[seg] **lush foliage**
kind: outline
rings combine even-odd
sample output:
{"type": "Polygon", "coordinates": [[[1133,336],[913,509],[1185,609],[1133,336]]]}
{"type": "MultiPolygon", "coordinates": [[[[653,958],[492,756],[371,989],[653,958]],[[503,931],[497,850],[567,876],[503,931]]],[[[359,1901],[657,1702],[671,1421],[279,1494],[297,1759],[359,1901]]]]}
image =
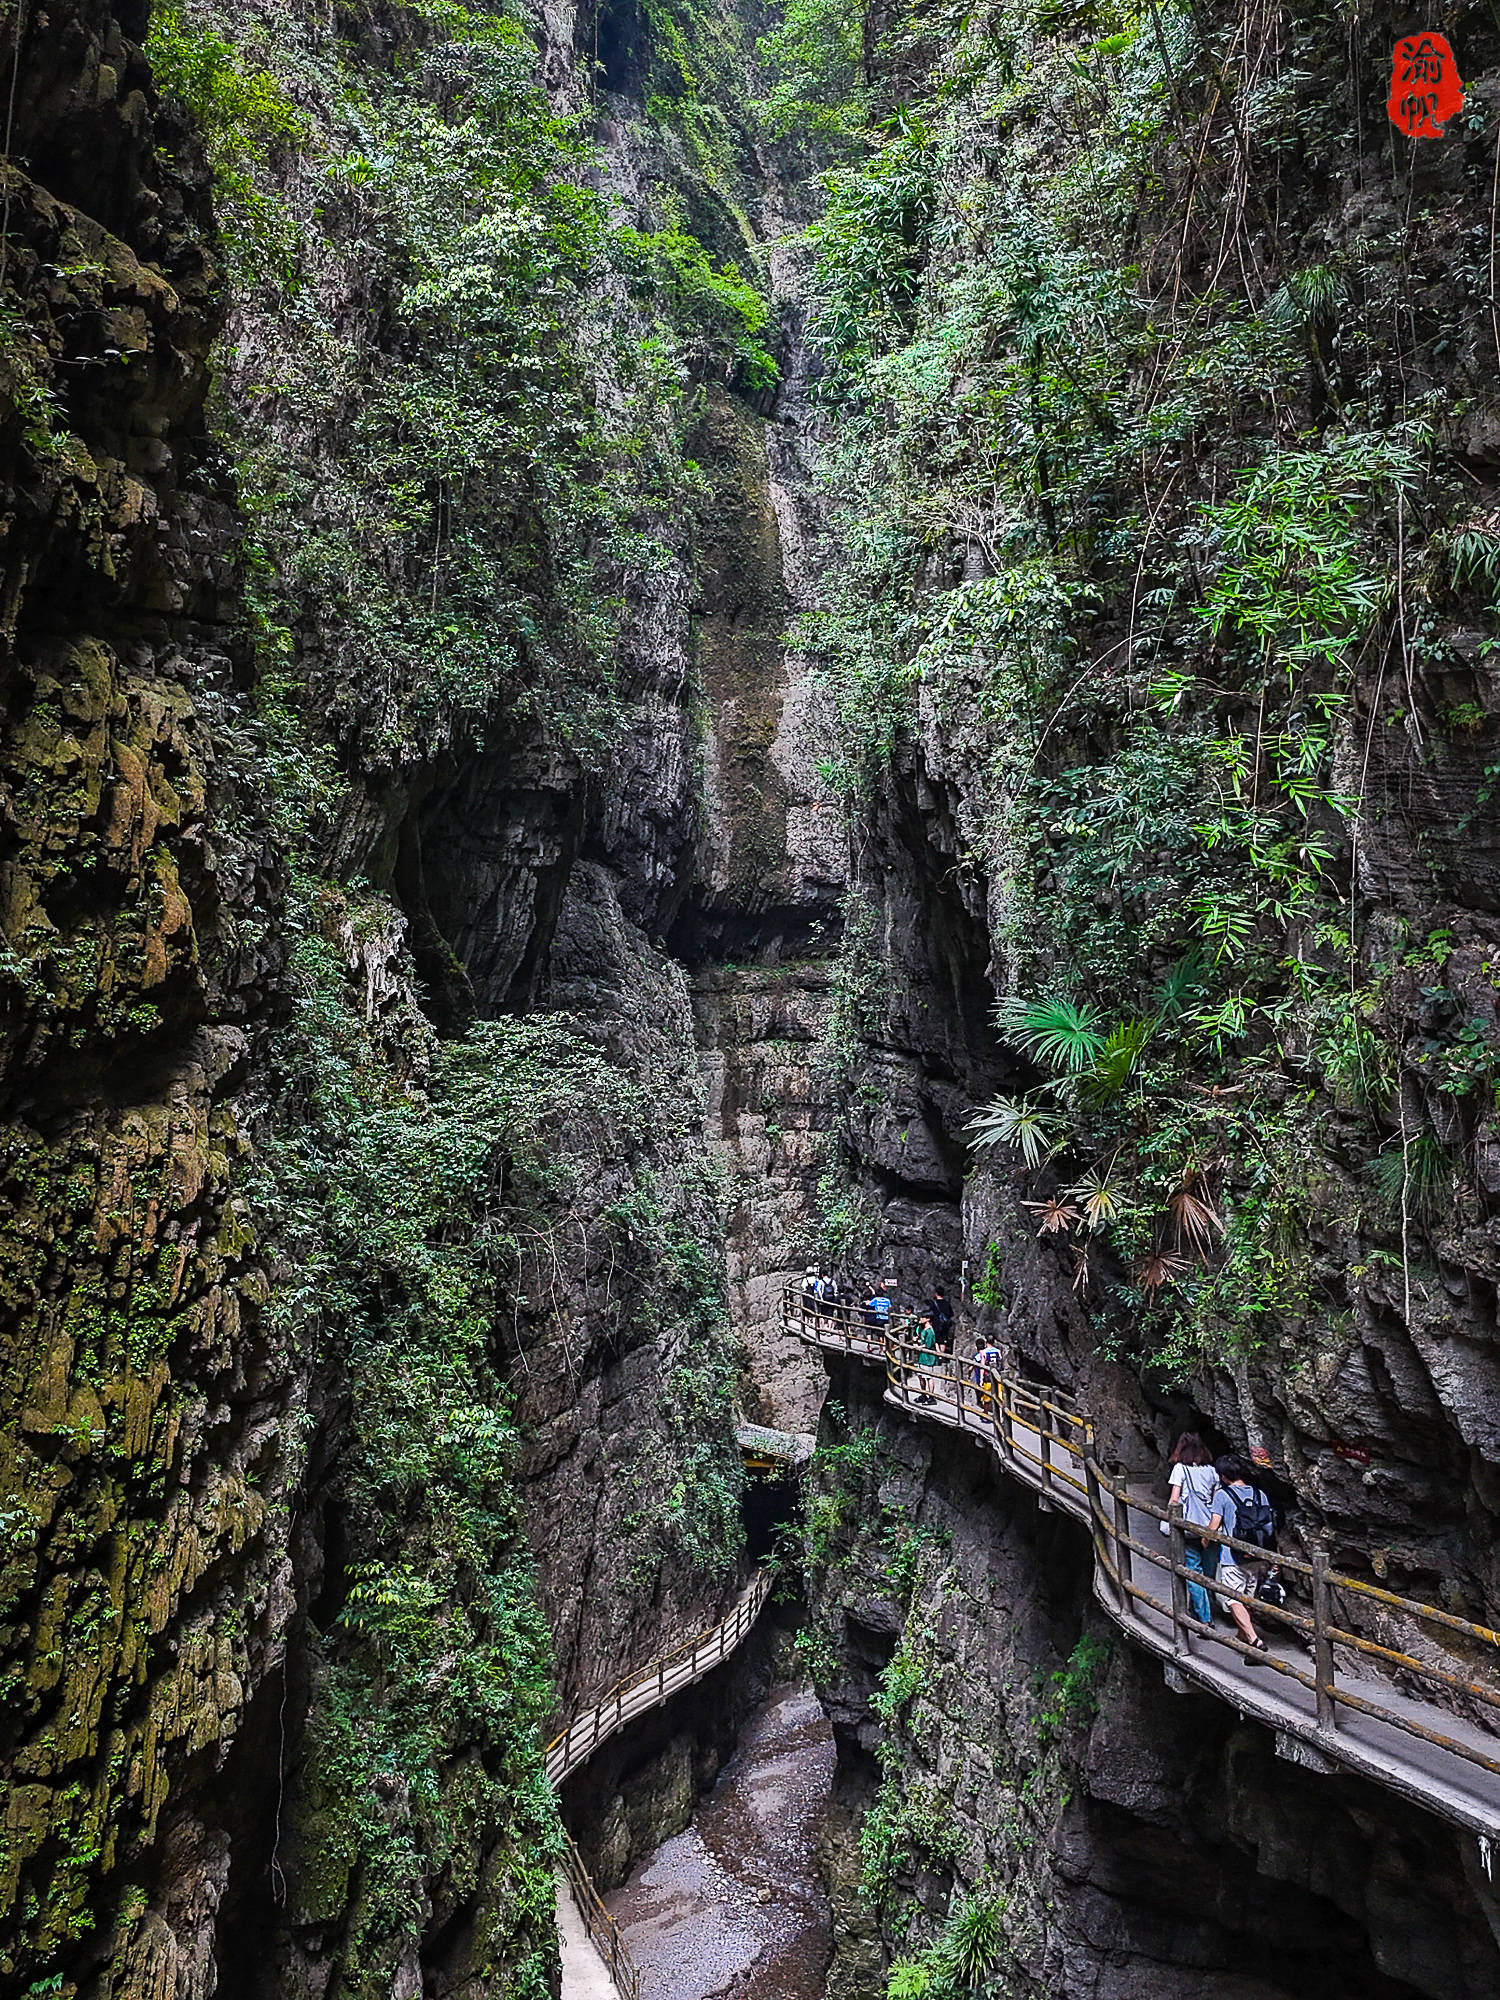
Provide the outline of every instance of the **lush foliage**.
{"type": "Polygon", "coordinates": [[[886,2000],[957,2000],[957,1996],[990,1991],[989,1979],[1009,1958],[1003,1926],[1004,1902],[998,1895],[963,1897],[955,1901],[940,1935],[915,1958],[899,1960],[890,1970],[886,2000]]]}
{"type": "MultiPolygon", "coordinates": [[[[923,732],[965,778],[964,863],[988,884],[991,926],[1013,985],[995,1024],[1022,1080],[974,1120],[976,1143],[1032,1178],[1033,1210],[1105,1340],[1179,1374],[1199,1359],[1335,1319],[1349,1305],[1341,1273],[1321,1266],[1314,1239],[1355,1226],[1359,1177],[1318,1168],[1318,1107],[1338,1103],[1409,1252],[1463,1178],[1449,1167],[1456,1095],[1413,1088],[1415,1066],[1464,1079],[1466,1144],[1487,1110],[1496,1031],[1453,997],[1433,1049],[1395,1051],[1381,1020],[1407,941],[1370,922],[1357,894],[1359,844],[1388,805],[1373,781],[1406,740],[1427,763],[1452,761],[1451,738],[1489,725],[1482,703],[1436,724],[1428,686],[1465,674],[1466,621],[1494,633],[1495,571],[1445,456],[1442,420],[1478,380],[1458,362],[1449,388],[1413,380],[1387,329],[1415,280],[1406,250],[1373,227],[1330,262],[1302,250],[1322,172],[1353,156],[1352,110],[1339,92],[1297,99],[1296,77],[1340,72],[1329,30],[1312,19],[1252,48],[1228,17],[1186,7],[1058,9],[1005,1],[897,16],[874,60],[905,99],[865,125],[861,151],[825,173],[811,312],[830,427],[825,462],[837,536],[820,604],[801,624],[844,716],[843,780],[857,803],[903,736],[923,732]]],[[[1467,274],[1450,303],[1477,324],[1483,300],[1467,274]]]]}
{"type": "Polygon", "coordinates": [[[618,225],[595,182],[595,154],[577,123],[550,113],[530,36],[518,22],[477,5],[414,8],[414,31],[388,70],[356,65],[321,9],[259,7],[246,0],[183,0],[155,15],[150,48],[162,88],[182,100],[209,135],[236,305],[217,426],[233,452],[252,529],[250,551],[287,602],[278,630],[317,711],[371,765],[398,764],[535,716],[586,761],[601,757],[616,707],[617,647],[634,579],[677,566],[697,474],[683,447],[698,378],[725,373],[759,387],[774,378],[764,301],[734,263],[717,263],[670,213],[659,228],[618,225]]]}
{"type": "Polygon", "coordinates": [[[568,1179],[559,1133],[621,1105],[620,1079],[561,1021],[485,1023],[460,1043],[437,1046],[410,1004],[374,1026],[361,1015],[340,947],[384,914],[317,891],[299,910],[292,965],[296,1007],[272,1087],[283,1112],[263,1140],[252,1195],[282,1262],[271,1308],[315,1374],[335,1369],[349,1384],[336,1506],[347,1525],[349,1589],[341,1611],[317,1644],[310,1756],[287,1818],[294,1831],[288,1874],[311,1919],[344,1922],[343,1981],[354,1991],[385,1979],[427,1922],[432,1881],[447,1876],[458,1886],[490,1868],[482,1944],[521,1994],[545,1994],[558,1819],[537,1755],[553,1701],[549,1641],[532,1599],[530,1565],[512,1497],[516,1438],[494,1359],[496,1282],[514,1278],[526,1212],[568,1179]]]}
{"type": "MultiPolygon", "coordinates": [[[[582,121],[552,113],[530,29],[480,0],[394,0],[379,28],[314,0],[167,0],[153,9],[149,51],[159,89],[204,142],[213,171],[229,312],[210,415],[248,522],[240,563],[256,682],[243,727],[223,728],[223,755],[256,813],[222,814],[221,839],[255,867],[268,823],[285,872],[286,906],[235,913],[229,949],[286,952],[293,1007],[259,1119],[252,1209],[277,1261],[270,1313],[329,1399],[328,1575],[311,1642],[311,1708],[280,1826],[291,1919],[330,1938],[337,1992],[389,1991],[437,1927],[472,1919],[474,1976],[499,1991],[541,2000],[555,1964],[552,1871],[560,1830],[539,1757],[554,1705],[549,1646],[519,1520],[508,1360],[531,1341],[574,1339],[565,1272],[581,1277],[588,1337],[622,1342],[648,1327],[665,1392],[652,1469],[627,1520],[622,1585],[650,1601],[667,1570],[712,1592],[739,1559],[741,1470],[733,1433],[734,1359],[725,1325],[720,1188],[692,1133],[696,1068],[645,1082],[602,1053],[598,1031],[560,1015],[483,1023],[440,1043],[418,1009],[399,916],[383,894],[332,878],[342,828],[392,820],[389,785],[445,756],[528,735],[582,774],[603,765],[622,713],[621,672],[644,597],[672,614],[690,595],[692,516],[704,483],[687,450],[707,381],[758,390],[774,380],[768,313],[723,188],[694,207],[714,217],[713,252],[687,226],[682,188],[646,184],[625,213],[601,189],[600,159],[582,121]]],[[[659,8],[660,101],[703,162],[725,135],[693,42],[694,12],[659,8]]]]}

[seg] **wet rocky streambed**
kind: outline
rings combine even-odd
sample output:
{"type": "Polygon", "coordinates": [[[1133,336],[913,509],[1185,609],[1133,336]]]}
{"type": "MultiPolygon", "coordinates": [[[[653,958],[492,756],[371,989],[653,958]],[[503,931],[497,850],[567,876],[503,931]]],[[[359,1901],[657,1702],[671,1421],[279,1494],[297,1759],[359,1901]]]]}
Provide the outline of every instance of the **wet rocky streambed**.
{"type": "Polygon", "coordinates": [[[774,1689],[744,1724],[734,1753],[685,1832],[664,1843],[606,1900],[643,1975],[643,1989],[661,2000],[711,2000],[711,1996],[734,1996],[734,2000],[820,2000],[831,1946],[831,1916],[815,1863],[834,1772],[834,1749],[830,1727],[810,1689],[786,1684],[774,1689]]]}

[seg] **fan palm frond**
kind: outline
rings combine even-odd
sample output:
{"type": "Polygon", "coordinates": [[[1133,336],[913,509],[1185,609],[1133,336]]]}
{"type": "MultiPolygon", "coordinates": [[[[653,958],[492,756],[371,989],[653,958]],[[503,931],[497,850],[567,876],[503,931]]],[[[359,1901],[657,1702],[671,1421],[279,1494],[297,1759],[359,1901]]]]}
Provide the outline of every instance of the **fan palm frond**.
{"type": "Polygon", "coordinates": [[[1168,972],[1163,983],[1157,1009],[1158,1021],[1174,1021],[1198,998],[1205,983],[1208,970],[1204,954],[1200,947],[1194,945],[1168,972]]]}
{"type": "Polygon", "coordinates": [[[1021,1204],[1038,1218],[1037,1237],[1066,1232],[1080,1216],[1080,1210],[1061,1196],[1054,1196],[1045,1202],[1029,1201],[1021,1204]]]}
{"type": "Polygon", "coordinates": [[[1099,1100],[1122,1091],[1136,1070],[1157,1024],[1150,1020],[1135,1019],[1118,1023],[1110,1029],[1084,1082],[1087,1095],[1099,1100]]]}
{"type": "Polygon", "coordinates": [[[1039,1166],[1061,1143],[1061,1118],[1024,1099],[999,1096],[969,1119],[965,1128],[977,1148],[989,1148],[1002,1145],[1016,1148],[1029,1168],[1039,1166]]]}
{"type": "Polygon", "coordinates": [[[1002,1034],[1035,1060],[1055,1070],[1074,1075],[1093,1067],[1105,1042],[1098,1013],[1089,1003],[1056,998],[1026,1000],[1013,996],[999,1002],[995,1018],[1002,1034]]]}
{"type": "Polygon", "coordinates": [[[1215,1238],[1223,1234],[1224,1225],[1209,1196],[1203,1178],[1203,1170],[1191,1159],[1183,1167],[1177,1187],[1169,1197],[1168,1207],[1173,1219],[1179,1248],[1187,1245],[1201,1258],[1206,1258],[1212,1249],[1215,1238]]]}
{"type": "Polygon", "coordinates": [[[1156,1250],[1140,1261],[1136,1268],[1136,1281],[1144,1297],[1149,1299],[1169,1283],[1174,1281],[1189,1268],[1188,1260],[1175,1253],[1156,1250]]]}
{"type": "Polygon", "coordinates": [[[1079,1182],[1067,1190],[1069,1197],[1078,1203],[1084,1220],[1091,1232],[1096,1232],[1119,1218],[1123,1208],[1122,1199],[1110,1181],[1107,1170],[1095,1168],[1084,1175],[1079,1182]]]}

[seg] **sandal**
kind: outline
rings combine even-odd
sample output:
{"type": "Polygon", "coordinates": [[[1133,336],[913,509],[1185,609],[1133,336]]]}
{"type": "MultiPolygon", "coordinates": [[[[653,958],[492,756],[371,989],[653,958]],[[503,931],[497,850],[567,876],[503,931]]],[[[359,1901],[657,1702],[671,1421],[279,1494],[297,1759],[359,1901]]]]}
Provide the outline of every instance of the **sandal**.
{"type": "Polygon", "coordinates": [[[1252,1647],[1256,1652],[1265,1653],[1269,1650],[1267,1642],[1262,1638],[1258,1637],[1250,1643],[1252,1647]]]}

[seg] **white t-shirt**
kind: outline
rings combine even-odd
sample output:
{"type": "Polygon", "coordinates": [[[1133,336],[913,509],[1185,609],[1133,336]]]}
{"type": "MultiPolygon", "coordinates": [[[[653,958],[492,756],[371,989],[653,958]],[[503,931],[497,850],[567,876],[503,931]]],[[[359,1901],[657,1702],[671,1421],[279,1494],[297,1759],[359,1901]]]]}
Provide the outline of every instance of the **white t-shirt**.
{"type": "Polygon", "coordinates": [[[1220,1483],[1213,1465],[1191,1466],[1178,1463],[1172,1466],[1169,1476],[1171,1497],[1182,1505],[1186,1522],[1195,1527],[1207,1526],[1216,1510],[1216,1500],[1220,1490],[1220,1483]]]}

